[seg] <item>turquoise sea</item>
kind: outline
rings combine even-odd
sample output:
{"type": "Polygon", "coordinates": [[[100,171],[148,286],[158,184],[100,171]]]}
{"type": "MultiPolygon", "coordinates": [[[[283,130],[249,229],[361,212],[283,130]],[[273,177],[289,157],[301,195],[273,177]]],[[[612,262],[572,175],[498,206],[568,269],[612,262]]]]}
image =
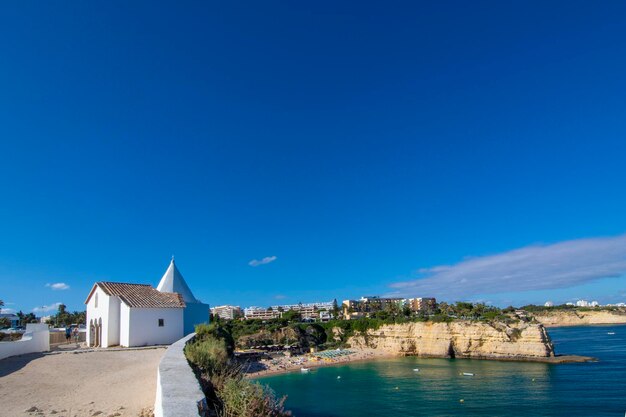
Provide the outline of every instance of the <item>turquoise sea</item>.
{"type": "Polygon", "coordinates": [[[307,374],[296,373],[262,378],[260,381],[269,385],[280,395],[288,395],[286,406],[298,417],[429,416],[614,416],[624,417],[626,410],[626,326],[593,326],[548,329],[558,354],[576,354],[597,357],[599,362],[572,364],[551,364],[478,360],[401,358],[358,363],[316,369],[307,374]],[[463,372],[475,373],[473,377],[459,375],[463,372]]]}

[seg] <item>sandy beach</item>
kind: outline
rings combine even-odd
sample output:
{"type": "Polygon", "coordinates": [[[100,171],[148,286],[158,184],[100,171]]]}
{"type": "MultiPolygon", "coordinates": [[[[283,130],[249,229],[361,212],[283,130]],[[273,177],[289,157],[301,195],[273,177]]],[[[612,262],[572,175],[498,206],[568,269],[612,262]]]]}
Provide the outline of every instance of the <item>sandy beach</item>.
{"type": "MultiPolygon", "coordinates": [[[[313,354],[289,357],[278,357],[270,359],[264,359],[254,362],[248,363],[248,369],[246,373],[248,377],[253,378],[274,375],[291,372],[301,372],[301,368],[313,368],[378,359],[403,357],[403,355],[390,353],[372,349],[350,349],[351,353],[347,355],[325,360],[321,360],[313,354]]],[[[586,356],[570,355],[557,355],[559,356],[541,358],[523,357],[494,357],[490,358],[484,357],[468,357],[466,358],[460,357],[456,359],[490,360],[510,362],[536,362],[557,364],[566,363],[576,363],[597,361],[596,358],[586,356]]],[[[445,356],[432,356],[422,358],[448,358],[445,356]]]]}
{"type": "Polygon", "coordinates": [[[253,378],[297,371],[300,372],[302,368],[314,368],[326,366],[331,366],[339,364],[376,359],[392,357],[397,356],[395,355],[372,349],[350,349],[348,354],[330,359],[322,359],[317,356],[319,354],[308,354],[290,357],[278,357],[270,359],[263,359],[249,364],[249,368],[247,372],[248,377],[253,378]]]}
{"type": "Polygon", "coordinates": [[[69,352],[45,355],[41,354],[32,354],[8,358],[0,361],[0,400],[2,416],[42,416],[69,417],[98,416],[102,417],[139,416],[144,409],[153,407],[155,399],[157,366],[165,351],[164,347],[155,349],[106,351],[73,353],[69,352]]]}

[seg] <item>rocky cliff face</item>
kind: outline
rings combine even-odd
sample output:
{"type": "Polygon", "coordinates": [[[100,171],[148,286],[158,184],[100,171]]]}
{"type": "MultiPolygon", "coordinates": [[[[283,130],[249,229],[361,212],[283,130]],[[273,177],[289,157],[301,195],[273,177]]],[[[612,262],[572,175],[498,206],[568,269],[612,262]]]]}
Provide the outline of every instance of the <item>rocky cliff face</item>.
{"type": "Polygon", "coordinates": [[[536,320],[547,327],[571,326],[597,324],[626,324],[626,311],[622,310],[610,311],[588,311],[566,310],[558,310],[556,311],[549,311],[533,314],[536,320]]]}
{"type": "Polygon", "coordinates": [[[349,339],[350,345],[355,348],[366,347],[385,351],[391,354],[410,355],[429,357],[448,357],[510,359],[541,358],[554,356],[554,348],[544,327],[537,324],[521,323],[516,325],[494,324],[464,321],[457,321],[450,323],[438,323],[426,322],[389,325],[382,326],[376,330],[369,330],[367,335],[355,336],[349,339]]]}

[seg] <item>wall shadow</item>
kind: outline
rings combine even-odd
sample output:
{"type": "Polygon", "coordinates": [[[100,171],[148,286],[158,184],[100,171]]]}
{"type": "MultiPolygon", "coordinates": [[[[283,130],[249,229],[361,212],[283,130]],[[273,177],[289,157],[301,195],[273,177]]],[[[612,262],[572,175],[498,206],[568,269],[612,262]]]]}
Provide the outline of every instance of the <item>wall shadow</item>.
{"type": "Polygon", "coordinates": [[[32,361],[44,357],[45,355],[41,353],[30,353],[27,354],[9,357],[4,359],[0,360],[0,378],[11,374],[14,372],[18,371],[30,363],[32,361]]]}

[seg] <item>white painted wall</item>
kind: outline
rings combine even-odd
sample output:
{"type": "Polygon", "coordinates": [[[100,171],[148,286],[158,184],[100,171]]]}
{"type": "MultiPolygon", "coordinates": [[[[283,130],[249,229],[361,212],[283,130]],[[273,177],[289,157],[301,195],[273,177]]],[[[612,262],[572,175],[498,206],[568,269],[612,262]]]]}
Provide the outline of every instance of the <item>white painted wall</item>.
{"type": "MultiPolygon", "coordinates": [[[[171,344],[183,337],[183,308],[128,308],[128,341],[126,346],[141,346],[165,344],[171,344]],[[164,319],[164,324],[163,328],[158,326],[158,319],[164,319]]],[[[125,319],[124,314],[122,314],[122,323],[125,319]]]]}
{"type": "Polygon", "coordinates": [[[130,330],[129,326],[130,320],[130,308],[125,304],[121,302],[120,311],[120,345],[126,347],[130,347],[130,330]]]}
{"type": "Polygon", "coordinates": [[[93,320],[94,324],[98,319],[102,319],[102,334],[101,347],[108,347],[109,335],[108,328],[110,299],[114,298],[107,295],[100,287],[96,287],[96,289],[88,301],[86,308],[87,318],[86,316],[87,338],[87,342],[90,347],[92,344],[90,328],[90,324],[93,320]],[[96,294],[98,295],[98,307],[95,306],[96,294]]]}
{"type": "MultiPolygon", "coordinates": [[[[113,297],[109,297],[108,319],[107,332],[107,336],[105,340],[107,341],[107,347],[120,345],[120,331],[121,309],[121,302],[119,297],[115,297],[111,296],[113,297]]],[[[104,339],[104,333],[103,336],[104,339]]]]}
{"type": "Polygon", "coordinates": [[[0,342],[0,359],[3,359],[12,356],[38,352],[50,351],[49,339],[50,341],[49,329],[47,324],[35,323],[37,324],[27,324],[26,331],[20,340],[11,342],[0,342]]]}

